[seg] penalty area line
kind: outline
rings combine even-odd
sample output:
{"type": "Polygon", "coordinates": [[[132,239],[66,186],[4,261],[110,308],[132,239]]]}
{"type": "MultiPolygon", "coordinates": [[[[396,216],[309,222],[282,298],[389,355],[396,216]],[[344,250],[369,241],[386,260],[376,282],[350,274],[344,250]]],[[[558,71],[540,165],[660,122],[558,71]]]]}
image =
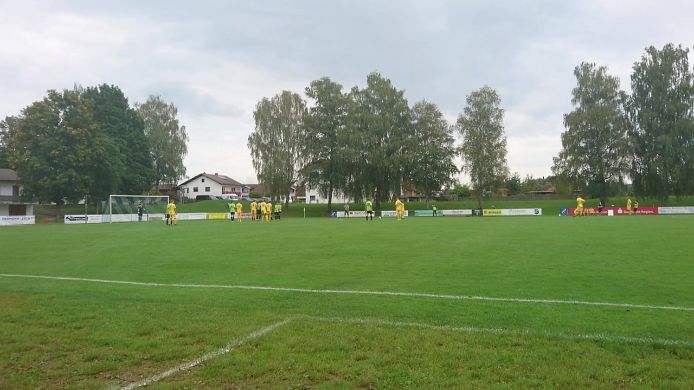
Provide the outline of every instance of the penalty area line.
{"type": "Polygon", "coordinates": [[[536,304],[565,305],[599,306],[625,308],[694,312],[694,307],[639,304],[610,302],[571,300],[523,298],[478,296],[470,295],[456,295],[410,292],[375,291],[357,290],[315,289],[263,286],[237,285],[197,284],[165,283],[126,281],[61,276],[10,274],[0,273],[0,277],[56,280],[113,284],[154,287],[212,289],[234,289],[268,291],[293,292],[322,294],[389,296],[457,300],[481,301],[536,304]]]}
{"type": "Polygon", "coordinates": [[[252,340],[263,336],[268,333],[292,321],[292,317],[255,331],[243,337],[234,340],[225,346],[215,351],[208,353],[188,362],[181,364],[170,369],[140,381],[132,383],[121,388],[121,390],[131,390],[148,386],[162,379],[196,367],[202,363],[230,352],[252,340]]]}

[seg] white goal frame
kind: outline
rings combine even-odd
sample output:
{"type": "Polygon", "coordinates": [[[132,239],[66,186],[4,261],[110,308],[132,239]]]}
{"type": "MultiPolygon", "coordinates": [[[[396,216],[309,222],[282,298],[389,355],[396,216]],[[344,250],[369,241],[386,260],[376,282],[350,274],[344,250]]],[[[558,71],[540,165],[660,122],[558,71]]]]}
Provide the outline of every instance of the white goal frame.
{"type": "Polygon", "coordinates": [[[167,195],[144,195],[122,194],[111,194],[108,201],[109,203],[109,209],[108,213],[109,217],[109,223],[113,223],[113,197],[128,198],[137,198],[144,199],[153,198],[162,199],[166,199],[166,203],[164,207],[169,203],[170,197],[167,195]]]}

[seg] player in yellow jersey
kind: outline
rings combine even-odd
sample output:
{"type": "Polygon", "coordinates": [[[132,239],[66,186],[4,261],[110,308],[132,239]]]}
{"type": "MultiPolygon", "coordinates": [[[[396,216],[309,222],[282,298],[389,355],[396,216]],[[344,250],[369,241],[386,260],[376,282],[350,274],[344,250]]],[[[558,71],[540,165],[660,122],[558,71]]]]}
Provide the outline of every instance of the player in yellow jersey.
{"type": "Polygon", "coordinates": [[[256,220],[257,204],[254,200],[250,205],[251,216],[251,220],[254,221],[256,220]]]}
{"type": "Polygon", "coordinates": [[[265,220],[270,222],[272,214],[272,203],[270,202],[266,202],[266,211],[265,220]]]}
{"type": "Polygon", "coordinates": [[[404,206],[403,202],[401,202],[399,198],[397,198],[395,204],[395,208],[396,216],[397,220],[401,220],[403,217],[404,210],[404,206]]]}
{"type": "Polygon", "coordinates": [[[630,215],[632,215],[632,201],[629,197],[627,200],[626,207],[627,213],[630,215]]]}
{"type": "Polygon", "coordinates": [[[177,225],[176,224],[176,207],[175,203],[173,199],[170,199],[166,209],[167,219],[167,224],[171,226],[177,225]]]}
{"type": "Polygon", "coordinates": [[[584,206],[585,200],[578,196],[576,199],[577,205],[574,214],[574,216],[582,216],[584,212],[584,206]]]}
{"type": "Polygon", "coordinates": [[[259,220],[262,221],[264,220],[265,201],[264,200],[260,202],[259,205],[257,213],[259,214],[258,217],[259,220]]]}
{"type": "Polygon", "coordinates": [[[243,222],[242,221],[242,217],[241,219],[243,206],[241,202],[240,201],[236,203],[236,215],[239,223],[243,222]]]}

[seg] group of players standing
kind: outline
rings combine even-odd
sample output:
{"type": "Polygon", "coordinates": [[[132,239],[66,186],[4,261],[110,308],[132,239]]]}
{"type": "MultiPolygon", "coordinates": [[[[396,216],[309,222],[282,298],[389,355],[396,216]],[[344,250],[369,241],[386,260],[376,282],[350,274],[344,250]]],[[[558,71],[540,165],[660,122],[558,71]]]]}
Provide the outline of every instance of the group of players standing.
{"type": "MultiPolygon", "coordinates": [[[[250,203],[250,217],[251,221],[269,221],[272,219],[279,220],[281,219],[282,207],[281,202],[274,205],[270,202],[261,201],[260,204],[254,201],[250,203]]],[[[239,224],[242,220],[243,206],[242,202],[230,202],[228,205],[231,221],[238,220],[239,224]]]]}
{"type": "MultiPolygon", "coordinates": [[[[597,208],[597,215],[594,208],[585,209],[584,204],[585,204],[585,200],[579,196],[576,199],[577,205],[574,211],[574,216],[598,215],[602,215],[602,212],[605,207],[601,199],[597,208]]],[[[637,201],[632,202],[631,198],[627,198],[626,207],[627,214],[630,215],[638,213],[639,203],[637,201]]]]}

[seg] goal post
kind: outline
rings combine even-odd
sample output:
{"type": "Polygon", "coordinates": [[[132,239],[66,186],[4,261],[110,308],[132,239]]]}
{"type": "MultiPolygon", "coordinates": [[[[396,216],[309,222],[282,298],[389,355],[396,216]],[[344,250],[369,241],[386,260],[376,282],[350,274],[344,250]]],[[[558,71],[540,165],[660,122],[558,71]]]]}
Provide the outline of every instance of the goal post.
{"type": "Polygon", "coordinates": [[[166,207],[169,202],[169,196],[157,195],[119,195],[113,194],[109,196],[107,208],[104,209],[105,213],[104,217],[107,218],[109,223],[118,222],[135,222],[137,221],[164,220],[166,211],[166,207]]]}

